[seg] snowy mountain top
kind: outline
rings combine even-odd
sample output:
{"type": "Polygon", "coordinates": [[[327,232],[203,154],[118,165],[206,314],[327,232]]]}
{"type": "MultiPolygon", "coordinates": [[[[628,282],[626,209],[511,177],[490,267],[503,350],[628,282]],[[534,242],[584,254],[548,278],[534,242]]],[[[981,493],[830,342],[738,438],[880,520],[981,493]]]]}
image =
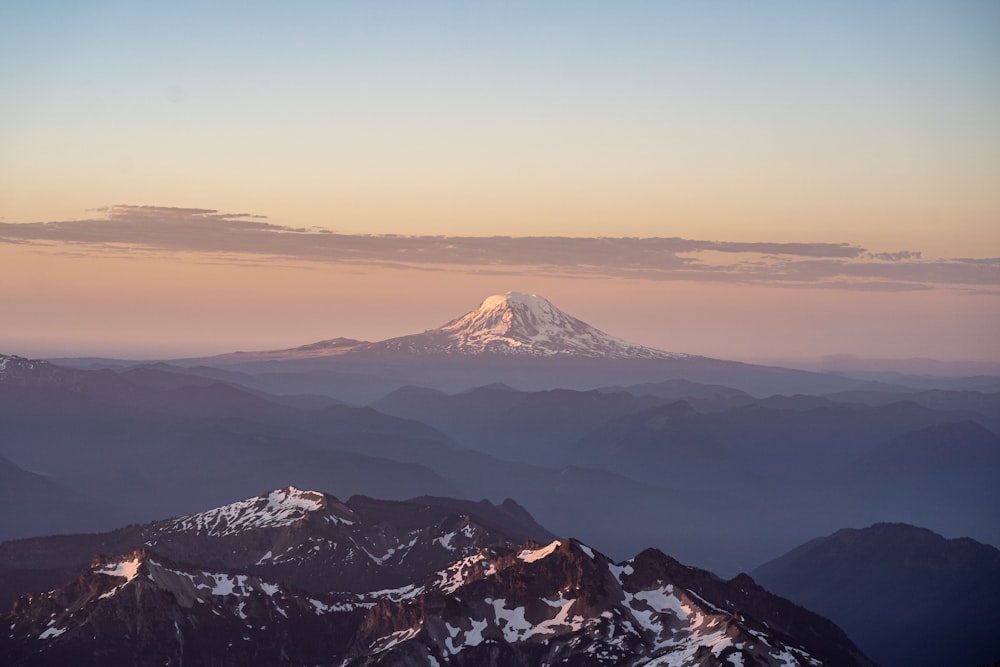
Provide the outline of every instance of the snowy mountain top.
{"type": "Polygon", "coordinates": [[[139,529],[144,545],[167,557],[182,562],[206,562],[230,569],[268,576],[311,591],[347,590],[361,592],[400,586],[423,578],[490,545],[504,545],[512,549],[526,538],[517,533],[510,535],[481,518],[472,507],[467,510],[413,501],[384,501],[356,495],[344,504],[331,495],[288,487],[189,516],[153,523],[139,529]]]}
{"type": "Polygon", "coordinates": [[[491,295],[482,302],[478,311],[492,311],[497,309],[518,307],[531,312],[537,319],[543,319],[557,313],[558,309],[549,301],[545,298],[535,294],[528,294],[512,291],[501,294],[491,295]]]}
{"type": "Polygon", "coordinates": [[[331,512],[329,520],[350,525],[356,520],[353,511],[320,492],[300,490],[290,486],[266,494],[167,522],[159,529],[159,533],[192,532],[202,533],[212,536],[232,535],[248,530],[286,526],[304,518],[307,514],[337,507],[337,513],[331,512]]]}
{"type": "Polygon", "coordinates": [[[348,359],[370,356],[424,355],[473,356],[580,357],[595,359],[686,359],[692,355],[664,351],[630,343],[610,335],[564,312],[542,296],[517,292],[508,292],[487,297],[476,309],[435,329],[376,342],[368,342],[345,338],[332,338],[293,348],[252,352],[235,352],[207,358],[179,360],[183,364],[200,363],[218,364],[313,359],[342,356],[348,359]]]}
{"type": "Polygon", "coordinates": [[[541,296],[516,292],[488,296],[478,308],[436,329],[419,334],[391,339],[370,346],[365,349],[424,354],[473,355],[508,355],[554,357],[569,356],[622,359],[665,359],[684,358],[689,355],[666,352],[632,344],[609,335],[562,311],[541,296]]]}

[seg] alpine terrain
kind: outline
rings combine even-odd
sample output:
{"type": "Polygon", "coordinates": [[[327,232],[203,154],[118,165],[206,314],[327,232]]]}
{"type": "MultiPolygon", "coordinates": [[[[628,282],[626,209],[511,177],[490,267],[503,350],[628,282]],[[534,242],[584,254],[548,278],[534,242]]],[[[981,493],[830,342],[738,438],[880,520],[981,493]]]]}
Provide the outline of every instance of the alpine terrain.
{"type": "Polygon", "coordinates": [[[536,533],[540,528],[518,507],[483,505],[481,514],[449,509],[447,500],[389,502],[357,497],[344,504],[332,496],[288,487],[209,511],[98,536],[67,536],[5,543],[0,550],[7,566],[18,556],[26,564],[69,559],[97,544],[116,548],[117,555],[94,555],[70,583],[19,598],[0,620],[0,661],[7,665],[457,665],[461,666],[542,665],[872,665],[833,623],[765,591],[744,574],[726,582],[705,571],[685,566],[652,548],[618,565],[583,543],[571,539],[514,543],[518,525],[536,533]]]}
{"type": "Polygon", "coordinates": [[[476,503],[446,498],[425,497],[407,501],[393,501],[354,496],[344,502],[327,494],[289,487],[193,515],[127,527],[110,532],[42,537],[0,542],[0,605],[8,606],[14,597],[40,589],[55,587],[87,565],[96,553],[118,553],[146,547],[169,559],[204,563],[277,579],[311,591],[344,590],[357,591],[405,584],[491,545],[515,546],[526,540],[551,540],[555,536],[536,523],[529,513],[510,499],[496,506],[486,501],[476,503]]]}

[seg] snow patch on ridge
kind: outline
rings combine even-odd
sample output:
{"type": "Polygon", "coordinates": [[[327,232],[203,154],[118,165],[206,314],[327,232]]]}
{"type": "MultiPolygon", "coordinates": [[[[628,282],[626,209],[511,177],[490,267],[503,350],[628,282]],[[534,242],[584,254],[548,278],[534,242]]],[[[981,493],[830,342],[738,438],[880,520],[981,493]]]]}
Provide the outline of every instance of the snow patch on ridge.
{"type": "Polygon", "coordinates": [[[477,646],[484,641],[483,631],[487,628],[489,622],[485,619],[479,620],[471,619],[471,629],[463,632],[460,628],[452,627],[449,623],[445,626],[449,634],[445,641],[445,646],[452,655],[456,655],[465,648],[477,646]]]}
{"type": "Polygon", "coordinates": [[[133,580],[138,574],[139,567],[141,562],[140,558],[136,557],[131,559],[115,562],[95,570],[96,573],[125,578],[127,583],[133,580]]]}
{"type": "Polygon", "coordinates": [[[556,540],[541,549],[533,550],[523,550],[518,556],[520,560],[530,563],[544,558],[553,553],[561,544],[560,540],[556,540]]]}
{"type": "Polygon", "coordinates": [[[60,636],[61,635],[68,631],[68,628],[64,628],[50,627],[44,631],[39,635],[38,639],[42,640],[60,636]]]}
{"type": "Polygon", "coordinates": [[[101,595],[99,599],[104,599],[112,597],[125,586],[137,577],[142,560],[138,555],[136,557],[111,563],[94,570],[95,573],[117,577],[126,579],[124,581],[105,593],[101,595]]]}
{"type": "Polygon", "coordinates": [[[418,626],[396,631],[384,637],[379,638],[372,642],[369,648],[373,653],[379,653],[390,649],[399,644],[409,640],[417,636],[422,628],[422,624],[418,626]]]}

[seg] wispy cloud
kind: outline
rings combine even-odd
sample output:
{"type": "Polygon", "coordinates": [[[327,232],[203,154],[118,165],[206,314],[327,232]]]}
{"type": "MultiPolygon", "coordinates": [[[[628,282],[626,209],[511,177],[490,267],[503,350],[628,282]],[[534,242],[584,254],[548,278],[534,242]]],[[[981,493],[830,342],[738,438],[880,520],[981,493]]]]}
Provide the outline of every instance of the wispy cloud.
{"type": "Polygon", "coordinates": [[[320,229],[297,228],[269,223],[264,216],[222,213],[208,209],[118,205],[95,210],[96,216],[79,220],[23,223],[0,222],[0,243],[67,244],[120,252],[137,250],[212,254],[215,262],[221,254],[243,263],[254,257],[442,270],[468,270],[588,278],[610,276],[662,281],[693,280],[878,291],[921,290],[945,286],[981,291],[1000,284],[1000,258],[979,259],[961,258],[926,260],[918,251],[872,252],[850,243],[784,243],[711,241],[676,238],[485,237],[374,235],[342,234],[320,229]]]}

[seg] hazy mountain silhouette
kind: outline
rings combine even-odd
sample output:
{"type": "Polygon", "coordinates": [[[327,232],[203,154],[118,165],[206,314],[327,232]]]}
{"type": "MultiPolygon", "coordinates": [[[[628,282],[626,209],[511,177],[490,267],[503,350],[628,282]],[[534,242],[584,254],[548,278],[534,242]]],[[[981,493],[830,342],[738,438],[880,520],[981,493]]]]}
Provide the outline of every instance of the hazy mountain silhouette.
{"type": "Polygon", "coordinates": [[[844,529],[826,537],[817,538],[754,570],[753,577],[766,587],[839,623],[866,654],[887,667],[936,667],[940,665],[977,665],[995,661],[1000,654],[996,632],[1000,625],[1000,550],[968,539],[947,539],[931,531],[903,524],[877,524],[865,529],[844,529]]]}
{"type": "MultiPolygon", "coordinates": [[[[287,399],[169,369],[83,371],[38,364],[41,374],[0,381],[0,454],[24,470],[45,471],[50,481],[110,508],[79,517],[76,530],[101,530],[121,521],[147,521],[291,482],[303,488],[332,484],[346,493],[401,499],[423,495],[499,500],[513,496],[561,534],[577,534],[617,558],[652,545],[724,574],[751,567],[805,540],[817,530],[874,521],[905,520],[994,542],[995,524],[990,503],[993,485],[980,480],[924,484],[906,479],[890,489],[874,462],[867,471],[866,455],[882,443],[929,426],[976,418],[977,412],[942,412],[908,402],[872,407],[831,403],[827,399],[798,396],[756,399],[716,388],[690,385],[707,413],[687,402],[672,406],[642,392],[572,391],[520,392],[498,384],[447,396],[428,389],[405,389],[385,398],[385,404],[402,415],[425,416],[434,426],[367,408],[333,404],[305,395],[287,399]],[[711,403],[715,400],[741,402],[733,409],[711,403]]],[[[7,538],[53,532],[70,513],[39,502],[23,512],[11,504],[3,508],[7,538]]]]}

